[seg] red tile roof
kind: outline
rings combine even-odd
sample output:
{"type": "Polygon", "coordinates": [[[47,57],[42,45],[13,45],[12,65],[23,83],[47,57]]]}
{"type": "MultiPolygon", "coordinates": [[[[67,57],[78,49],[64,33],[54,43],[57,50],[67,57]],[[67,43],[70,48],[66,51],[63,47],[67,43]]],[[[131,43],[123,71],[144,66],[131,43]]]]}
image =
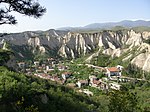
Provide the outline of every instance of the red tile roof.
{"type": "Polygon", "coordinates": [[[109,67],[111,68],[106,68],[111,72],[119,72],[119,69],[116,67],[109,67]]]}
{"type": "Polygon", "coordinates": [[[101,82],[98,80],[93,80],[93,83],[99,85],[101,82]]]}
{"type": "Polygon", "coordinates": [[[71,75],[73,73],[69,72],[64,72],[61,74],[67,75],[71,75]]]}

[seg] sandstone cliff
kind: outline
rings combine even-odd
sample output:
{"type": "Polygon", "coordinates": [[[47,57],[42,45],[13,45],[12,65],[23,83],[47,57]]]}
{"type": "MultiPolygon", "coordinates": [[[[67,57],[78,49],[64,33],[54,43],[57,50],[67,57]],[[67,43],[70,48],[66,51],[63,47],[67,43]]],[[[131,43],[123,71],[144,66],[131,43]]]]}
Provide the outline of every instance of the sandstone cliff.
{"type": "Polygon", "coordinates": [[[92,54],[86,61],[90,62],[90,61],[94,56],[98,55],[100,51],[105,54],[110,55],[113,57],[119,57],[123,54],[129,51],[136,50],[136,53],[129,53],[124,57],[123,61],[130,59],[132,64],[133,64],[141,68],[146,71],[150,71],[150,44],[146,44],[145,41],[146,40],[150,39],[150,32],[145,32],[141,33],[133,31],[134,30],[110,31],[103,31],[95,33],[76,33],[64,31],[52,30],[47,30],[49,31],[39,32],[26,32],[14,34],[7,35],[3,37],[0,37],[0,41],[5,41],[9,42],[12,48],[18,56],[25,58],[26,56],[27,55],[23,52],[30,51],[34,54],[37,50],[38,51],[42,54],[53,54],[61,56],[67,58],[76,58],[82,55],[82,56],[88,54],[88,53],[92,54]]]}

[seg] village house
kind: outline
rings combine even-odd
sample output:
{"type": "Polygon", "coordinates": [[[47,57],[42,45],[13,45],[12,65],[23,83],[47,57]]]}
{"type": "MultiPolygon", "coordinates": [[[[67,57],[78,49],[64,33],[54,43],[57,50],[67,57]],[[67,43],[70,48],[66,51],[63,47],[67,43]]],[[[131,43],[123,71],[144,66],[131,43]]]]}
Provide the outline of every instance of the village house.
{"type": "Polygon", "coordinates": [[[38,67],[39,70],[43,70],[43,67],[41,66],[38,67]]]}
{"type": "Polygon", "coordinates": [[[95,78],[92,82],[91,86],[93,87],[100,88],[101,82],[100,80],[96,79],[95,78]]]}
{"type": "Polygon", "coordinates": [[[34,61],[34,64],[37,68],[39,66],[40,62],[38,61],[34,61]]]}
{"type": "Polygon", "coordinates": [[[50,79],[50,76],[48,74],[42,73],[38,73],[34,74],[34,75],[44,79],[50,79]]]}
{"type": "Polygon", "coordinates": [[[85,89],[81,90],[80,88],[79,92],[84,93],[89,96],[93,96],[93,92],[92,92],[87,89],[85,89]]]}
{"type": "Polygon", "coordinates": [[[63,72],[62,74],[62,78],[65,80],[71,76],[73,74],[70,72],[63,72]]]}
{"type": "Polygon", "coordinates": [[[90,84],[89,85],[93,87],[98,87],[100,85],[100,81],[99,80],[96,76],[92,75],[93,76],[89,76],[90,84]]]}
{"type": "Polygon", "coordinates": [[[109,89],[109,85],[105,82],[102,81],[100,85],[100,89],[103,90],[108,90],[109,89]]]}
{"type": "Polygon", "coordinates": [[[59,65],[58,68],[59,71],[62,71],[67,69],[67,67],[63,65],[59,65]]]}
{"type": "Polygon", "coordinates": [[[104,90],[108,89],[108,85],[105,81],[107,81],[107,79],[106,77],[104,82],[103,80],[102,82],[102,79],[98,79],[97,77],[92,75],[93,76],[89,76],[90,84],[88,84],[92,87],[98,88],[99,89],[104,90]]]}
{"type": "Polygon", "coordinates": [[[89,85],[89,82],[86,80],[80,80],[76,83],[79,88],[82,88],[80,87],[85,86],[89,85]]]}
{"type": "Polygon", "coordinates": [[[122,71],[124,67],[120,65],[115,66],[121,71],[122,71]]]}
{"type": "Polygon", "coordinates": [[[25,62],[21,62],[17,63],[20,69],[21,68],[25,68],[25,62]]]}
{"type": "Polygon", "coordinates": [[[44,68],[46,67],[46,64],[44,64],[40,65],[44,68]]]}
{"type": "Polygon", "coordinates": [[[49,71],[53,71],[55,69],[51,66],[47,65],[46,68],[47,73],[49,71]]]}
{"type": "Polygon", "coordinates": [[[110,88],[116,90],[120,90],[121,86],[120,84],[114,82],[109,84],[110,88]]]}
{"type": "Polygon", "coordinates": [[[98,78],[96,76],[93,75],[89,76],[90,82],[91,83],[94,79],[98,78]]]}
{"type": "Polygon", "coordinates": [[[47,58],[49,64],[53,66],[59,62],[55,59],[53,58],[52,58],[47,58]]]}
{"type": "Polygon", "coordinates": [[[38,73],[43,73],[43,70],[36,69],[35,72],[38,73]]]}
{"type": "Polygon", "coordinates": [[[62,80],[56,75],[52,76],[51,76],[50,80],[57,82],[55,83],[63,84],[63,80],[62,80]]]}
{"type": "Polygon", "coordinates": [[[26,68],[28,69],[25,69],[26,74],[28,75],[32,75],[32,70],[30,68],[26,68]]]}
{"type": "Polygon", "coordinates": [[[50,62],[55,61],[54,58],[50,58],[52,57],[46,59],[50,62]]]}
{"type": "Polygon", "coordinates": [[[57,75],[54,75],[50,77],[50,80],[53,81],[57,81],[59,79],[57,75]]]}
{"type": "Polygon", "coordinates": [[[106,73],[105,73],[109,79],[110,78],[113,76],[121,77],[121,74],[123,67],[119,65],[116,67],[106,67],[106,73]]]}

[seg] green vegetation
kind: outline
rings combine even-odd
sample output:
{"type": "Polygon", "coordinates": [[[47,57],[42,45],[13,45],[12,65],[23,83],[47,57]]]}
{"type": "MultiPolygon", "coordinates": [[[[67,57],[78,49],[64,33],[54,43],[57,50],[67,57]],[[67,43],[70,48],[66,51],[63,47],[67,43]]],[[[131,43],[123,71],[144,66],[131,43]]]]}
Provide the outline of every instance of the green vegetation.
{"type": "Polygon", "coordinates": [[[111,57],[107,55],[100,53],[97,57],[93,58],[92,63],[92,64],[104,67],[108,66],[110,62],[111,57]]]}
{"type": "Polygon", "coordinates": [[[61,85],[53,83],[49,81],[40,79],[39,78],[29,77],[25,76],[25,75],[12,72],[3,69],[0,73],[0,97],[0,109],[2,112],[6,111],[13,112],[19,112],[17,111],[25,112],[29,112],[25,110],[31,108],[33,108],[41,112],[76,112],[96,109],[97,106],[99,106],[99,103],[95,101],[91,98],[89,98],[84,95],[77,93],[73,90],[61,85]]]}
{"type": "Polygon", "coordinates": [[[146,40],[144,40],[144,43],[150,44],[150,38],[146,40]]]}
{"type": "MultiPolygon", "coordinates": [[[[133,94],[133,93],[128,91],[128,92],[123,91],[118,92],[118,91],[108,94],[108,96],[96,89],[91,87],[89,88],[88,89],[94,92],[95,95],[91,97],[86,96],[83,94],[75,92],[75,90],[66,87],[47,80],[45,80],[29,76],[25,76],[24,74],[20,74],[13,72],[7,70],[7,69],[3,68],[0,72],[0,104],[0,109],[2,112],[6,111],[11,112],[19,112],[17,111],[25,112],[37,112],[69,112],[83,112],[87,111],[108,112],[108,111],[113,112],[131,112],[129,111],[135,112],[132,110],[138,110],[140,106],[143,110],[149,110],[148,106],[149,104],[149,100],[142,104],[143,100],[142,97],[146,98],[147,97],[148,99],[148,95],[142,93],[143,92],[139,89],[135,90],[134,89],[131,91],[137,91],[141,93],[142,94],[133,94]],[[140,103],[137,102],[137,95],[139,98],[140,103]],[[116,109],[120,108],[121,110],[117,111],[113,109],[117,108],[116,109]],[[120,107],[116,106],[119,105],[120,107]]],[[[150,87],[146,84],[142,84],[146,86],[143,88],[148,90],[147,86],[148,87],[150,87]]]]}
{"type": "Polygon", "coordinates": [[[0,13],[1,17],[0,15],[0,25],[7,24],[16,24],[17,22],[17,21],[14,16],[9,13],[10,12],[17,12],[21,14],[36,18],[40,18],[46,11],[46,9],[40,5],[37,1],[31,0],[20,0],[10,1],[12,2],[5,0],[1,1],[0,0],[0,5],[1,3],[3,7],[3,3],[4,4],[6,4],[6,6],[4,8],[2,7],[0,9],[1,10],[0,13]]]}
{"type": "Polygon", "coordinates": [[[143,78],[142,73],[143,75],[143,71],[137,67],[130,64],[129,65],[127,69],[128,74],[127,72],[128,76],[135,78],[143,78]]]}
{"type": "Polygon", "coordinates": [[[34,54],[32,52],[33,49],[26,45],[19,46],[15,45],[12,45],[11,48],[12,48],[16,58],[18,58],[16,59],[20,61],[23,60],[33,60],[34,58],[34,54]]]}
{"type": "Polygon", "coordinates": [[[113,91],[108,94],[110,94],[109,99],[110,97],[109,110],[111,112],[140,112],[137,106],[138,102],[136,94],[128,91],[123,90],[121,91],[113,91]]]}
{"type": "Polygon", "coordinates": [[[10,59],[13,54],[11,51],[5,50],[0,49],[0,66],[3,65],[10,59]]]}
{"type": "Polygon", "coordinates": [[[95,69],[87,67],[86,65],[82,65],[72,64],[70,67],[70,71],[74,72],[73,73],[73,76],[77,79],[88,79],[90,74],[91,74],[95,71],[93,70],[95,69]],[[77,71],[78,71],[78,72],[77,73],[77,71]]]}
{"type": "Polygon", "coordinates": [[[150,27],[144,26],[138,26],[140,27],[136,27],[130,28],[137,32],[141,33],[145,31],[146,31],[150,32],[150,27]]]}
{"type": "Polygon", "coordinates": [[[139,111],[145,112],[149,112],[150,110],[150,96],[149,98],[150,92],[150,87],[149,89],[150,85],[150,82],[148,81],[141,81],[133,80],[133,81],[123,84],[124,87],[129,89],[131,92],[136,93],[137,101],[138,99],[138,104],[137,104],[139,109],[141,110],[139,111]]]}

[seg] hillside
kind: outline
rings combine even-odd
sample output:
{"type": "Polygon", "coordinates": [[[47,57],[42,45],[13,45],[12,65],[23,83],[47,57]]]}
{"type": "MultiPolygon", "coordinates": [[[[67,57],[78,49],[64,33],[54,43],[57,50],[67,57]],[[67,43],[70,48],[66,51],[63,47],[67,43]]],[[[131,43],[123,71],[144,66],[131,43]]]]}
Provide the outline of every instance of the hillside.
{"type": "Polygon", "coordinates": [[[15,53],[15,57],[20,60],[30,60],[49,57],[55,57],[72,59],[81,58],[79,57],[88,55],[90,57],[86,59],[86,63],[90,63],[92,59],[96,56],[101,52],[106,55],[110,55],[113,58],[117,57],[121,57],[121,61],[125,61],[129,64],[135,65],[136,66],[147,72],[149,72],[150,68],[150,63],[149,59],[150,51],[150,46],[149,42],[150,36],[150,32],[146,31],[139,32],[131,29],[111,30],[104,30],[99,32],[89,33],[83,33],[53,30],[54,29],[42,32],[27,32],[12,34],[6,35],[0,38],[1,47],[5,48],[6,44],[5,43],[9,44],[8,45],[12,50],[15,53]]]}
{"type": "Polygon", "coordinates": [[[85,112],[89,111],[98,110],[100,111],[102,107],[101,106],[101,101],[102,97],[108,98],[104,95],[98,97],[94,97],[90,98],[83,94],[76,92],[72,89],[58,84],[54,82],[30,76],[28,76],[10,71],[9,71],[5,68],[1,66],[0,67],[0,108],[1,112],[85,112]]]}

